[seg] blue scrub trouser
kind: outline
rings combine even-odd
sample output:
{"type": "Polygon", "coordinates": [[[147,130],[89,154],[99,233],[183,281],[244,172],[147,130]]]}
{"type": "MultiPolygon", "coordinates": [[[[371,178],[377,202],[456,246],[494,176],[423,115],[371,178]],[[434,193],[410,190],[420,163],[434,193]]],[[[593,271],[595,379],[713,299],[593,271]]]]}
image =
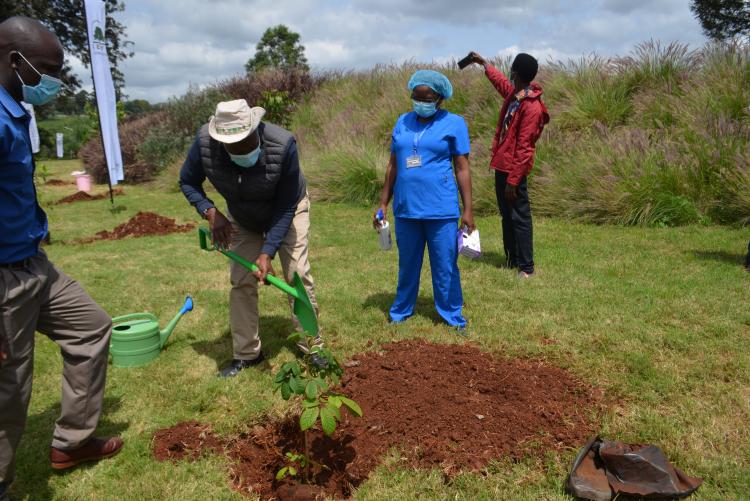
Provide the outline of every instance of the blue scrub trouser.
{"type": "Polygon", "coordinates": [[[427,244],[432,274],[433,291],[435,304],[438,313],[450,326],[466,326],[466,320],[462,314],[463,301],[459,270],[457,264],[458,253],[457,244],[458,219],[417,219],[395,218],[395,231],[399,255],[399,271],[396,297],[390,311],[391,320],[399,323],[412,315],[417,300],[425,243],[427,244]]]}

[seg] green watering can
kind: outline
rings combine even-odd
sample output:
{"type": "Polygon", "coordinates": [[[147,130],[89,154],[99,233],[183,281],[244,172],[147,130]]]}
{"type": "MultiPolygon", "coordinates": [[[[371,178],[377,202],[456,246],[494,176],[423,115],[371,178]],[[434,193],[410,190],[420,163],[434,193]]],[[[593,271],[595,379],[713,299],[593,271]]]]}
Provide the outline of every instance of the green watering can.
{"type": "MultiPolygon", "coordinates": [[[[281,279],[270,274],[266,276],[266,280],[272,285],[294,298],[293,311],[303,329],[309,335],[318,336],[318,323],[316,314],[299,275],[295,272],[293,278],[293,286],[291,286],[281,279]]],[[[199,231],[200,248],[207,251],[218,250],[210,243],[210,231],[206,228],[200,227],[199,231]]],[[[253,272],[258,270],[257,266],[231,251],[225,250],[218,251],[247,268],[253,272]]]]}
{"type": "Polygon", "coordinates": [[[193,309],[193,302],[191,297],[187,296],[183,307],[169,323],[165,329],[160,331],[158,319],[152,313],[136,313],[120,316],[112,319],[114,325],[112,331],[110,346],[110,352],[114,366],[119,368],[134,367],[142,366],[157,358],[164,345],[182,316],[193,309]]]}

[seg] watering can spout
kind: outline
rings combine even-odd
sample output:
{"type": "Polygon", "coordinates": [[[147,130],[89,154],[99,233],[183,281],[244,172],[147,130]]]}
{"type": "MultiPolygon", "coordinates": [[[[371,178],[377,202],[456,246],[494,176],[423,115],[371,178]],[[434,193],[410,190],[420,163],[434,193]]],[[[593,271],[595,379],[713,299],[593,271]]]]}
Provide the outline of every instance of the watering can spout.
{"type": "Polygon", "coordinates": [[[193,302],[192,297],[188,295],[182,308],[169,323],[166,328],[160,331],[160,347],[163,347],[166,342],[176,326],[182,316],[187,312],[192,311],[193,307],[193,302]]]}

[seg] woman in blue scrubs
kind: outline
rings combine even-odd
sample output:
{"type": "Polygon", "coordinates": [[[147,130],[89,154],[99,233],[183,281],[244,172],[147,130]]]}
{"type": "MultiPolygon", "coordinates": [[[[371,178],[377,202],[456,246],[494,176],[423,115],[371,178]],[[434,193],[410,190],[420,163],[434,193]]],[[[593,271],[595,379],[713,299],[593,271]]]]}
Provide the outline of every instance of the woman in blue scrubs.
{"type": "MultiPolygon", "coordinates": [[[[412,315],[418,294],[425,244],[427,245],[431,268],[435,306],[439,314],[449,325],[462,329],[467,325],[462,313],[463,299],[457,260],[458,255],[457,242],[458,219],[473,232],[475,228],[472,210],[471,183],[469,160],[470,144],[467,126],[463,118],[441,109],[441,104],[453,94],[449,79],[437,71],[419,69],[411,78],[408,85],[413,103],[413,111],[400,115],[393,130],[390,159],[387,168],[379,209],[385,217],[392,196],[396,238],[399,252],[399,271],[396,297],[389,311],[391,322],[402,322],[412,315]],[[463,213],[459,206],[459,192],[463,203],[463,213]]],[[[377,226],[377,210],[372,222],[377,226]]]]}

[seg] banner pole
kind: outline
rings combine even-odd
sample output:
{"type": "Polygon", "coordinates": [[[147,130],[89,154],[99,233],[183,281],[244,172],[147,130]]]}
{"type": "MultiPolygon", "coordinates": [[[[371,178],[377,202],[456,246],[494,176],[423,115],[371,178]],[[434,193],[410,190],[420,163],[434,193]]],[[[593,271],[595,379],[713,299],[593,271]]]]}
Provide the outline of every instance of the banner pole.
{"type": "Polygon", "coordinates": [[[110,202],[113,210],[114,208],[114,198],[111,179],[111,175],[108,166],[107,151],[104,143],[105,139],[104,137],[101,119],[101,113],[98,106],[96,84],[96,80],[94,76],[92,42],[90,38],[89,27],[86,11],[85,1],[81,0],[82,9],[83,9],[84,22],[86,26],[86,30],[90,60],[90,66],[93,90],[94,90],[94,102],[96,103],[97,115],[99,124],[100,136],[102,144],[102,149],[105,160],[105,169],[107,172],[107,178],[110,202]]]}

